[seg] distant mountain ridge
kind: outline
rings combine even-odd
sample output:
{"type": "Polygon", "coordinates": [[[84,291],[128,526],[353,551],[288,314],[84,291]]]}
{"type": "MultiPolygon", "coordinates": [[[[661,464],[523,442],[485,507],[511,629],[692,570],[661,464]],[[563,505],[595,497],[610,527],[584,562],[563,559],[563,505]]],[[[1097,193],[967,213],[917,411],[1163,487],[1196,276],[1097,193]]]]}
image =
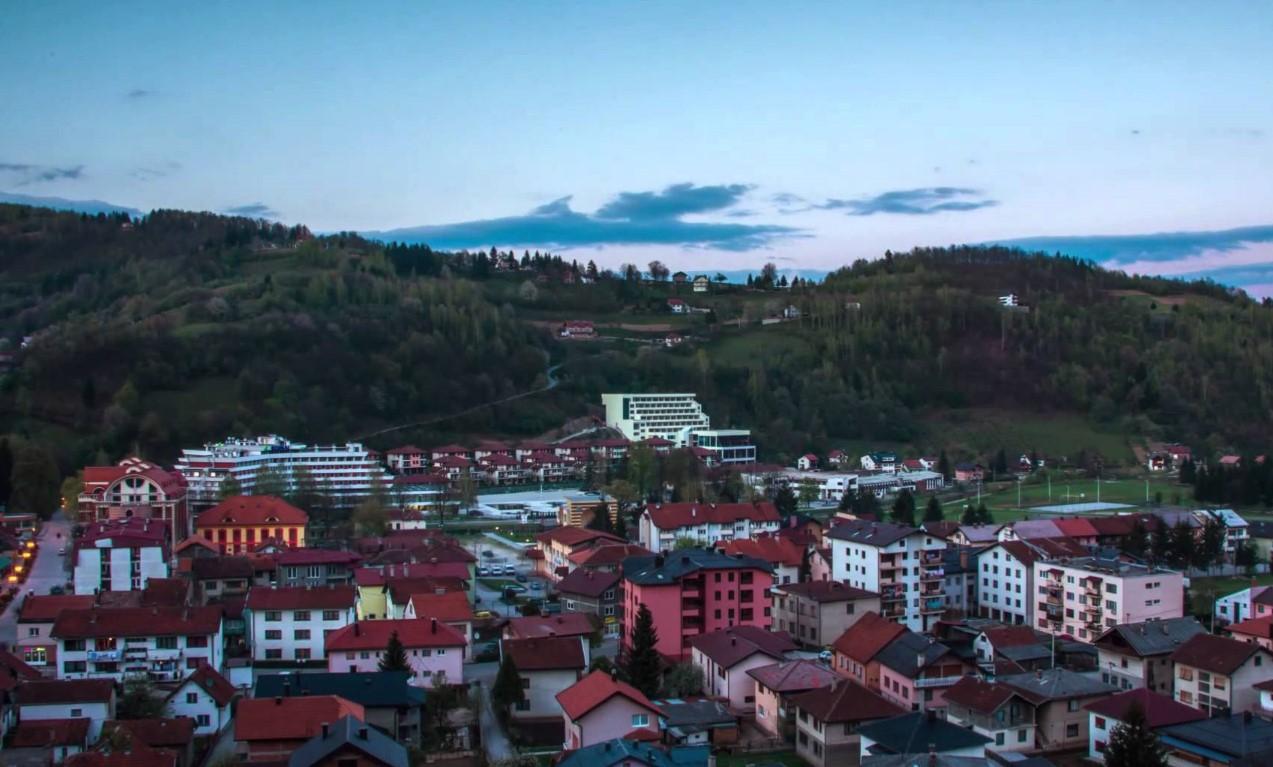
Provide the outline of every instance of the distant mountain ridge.
{"type": "Polygon", "coordinates": [[[0,203],[23,205],[94,215],[101,213],[107,214],[124,213],[134,217],[141,217],[144,213],[137,209],[97,200],[75,200],[57,197],[36,196],[4,192],[0,192],[0,203]]]}

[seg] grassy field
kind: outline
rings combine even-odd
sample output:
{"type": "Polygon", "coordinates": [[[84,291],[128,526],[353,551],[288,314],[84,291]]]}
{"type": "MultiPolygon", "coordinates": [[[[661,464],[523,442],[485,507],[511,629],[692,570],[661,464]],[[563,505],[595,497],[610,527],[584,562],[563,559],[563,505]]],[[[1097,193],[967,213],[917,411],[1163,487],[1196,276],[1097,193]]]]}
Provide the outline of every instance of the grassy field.
{"type": "Polygon", "coordinates": [[[724,333],[708,346],[714,363],[730,367],[748,367],[755,359],[779,357],[794,354],[807,354],[811,351],[806,341],[789,328],[782,325],[775,325],[750,329],[739,333],[724,333]]]}
{"type": "Polygon", "coordinates": [[[1191,600],[1191,613],[1201,619],[1209,618],[1212,614],[1216,598],[1235,592],[1253,585],[1273,585],[1273,574],[1261,574],[1249,578],[1236,576],[1207,578],[1195,577],[1191,579],[1189,593],[1191,600]]]}
{"type": "Polygon", "coordinates": [[[1033,450],[1054,463],[1065,460],[1073,461],[1082,450],[1098,453],[1109,461],[1124,464],[1134,461],[1127,435],[1120,432],[1100,430],[1083,416],[1070,414],[1045,414],[975,408],[945,411],[924,416],[923,422],[929,435],[940,436],[948,451],[991,456],[1001,447],[1009,452],[1009,461],[1033,450]]]}
{"type": "MultiPolygon", "coordinates": [[[[1095,502],[1098,496],[1097,480],[1057,477],[1052,480],[1050,494],[1048,483],[1034,478],[1021,485],[1019,507],[1016,483],[999,484],[983,489],[980,500],[987,505],[997,523],[1023,519],[1031,507],[1072,503],[1095,502]]],[[[1192,498],[1189,488],[1178,485],[1165,477],[1154,477],[1146,481],[1142,479],[1108,479],[1099,481],[1099,498],[1103,502],[1145,505],[1147,496],[1151,503],[1161,494],[1163,503],[1192,505],[1192,498]]],[[[966,505],[978,503],[976,489],[972,486],[953,498],[942,499],[946,518],[958,519],[966,505]]],[[[920,499],[920,505],[926,503],[926,499],[920,499]]]]}

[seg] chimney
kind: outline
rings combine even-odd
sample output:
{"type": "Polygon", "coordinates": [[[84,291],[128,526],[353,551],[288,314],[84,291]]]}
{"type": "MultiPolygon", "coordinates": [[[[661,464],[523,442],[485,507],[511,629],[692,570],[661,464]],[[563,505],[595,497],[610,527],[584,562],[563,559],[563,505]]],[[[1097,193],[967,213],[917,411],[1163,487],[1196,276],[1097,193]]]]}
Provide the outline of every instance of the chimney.
{"type": "Polygon", "coordinates": [[[736,646],[736,637],[731,636],[731,646],[736,646]]]}
{"type": "Polygon", "coordinates": [[[364,726],[358,729],[357,734],[358,739],[363,740],[368,740],[368,728],[364,726]]]}
{"type": "Polygon", "coordinates": [[[321,725],[322,738],[325,739],[329,737],[329,723],[323,722],[321,725]]]}
{"type": "Polygon", "coordinates": [[[281,696],[276,696],[275,701],[276,706],[281,706],[282,704],[282,700],[283,700],[281,696]]]}
{"type": "Polygon", "coordinates": [[[1036,669],[1036,679],[1042,680],[1042,669],[1036,669]]]}
{"type": "Polygon", "coordinates": [[[436,634],[437,632],[437,619],[432,617],[431,622],[431,633],[436,634]]]}
{"type": "Polygon", "coordinates": [[[354,633],[355,637],[360,636],[360,626],[358,622],[353,623],[354,633]]]}

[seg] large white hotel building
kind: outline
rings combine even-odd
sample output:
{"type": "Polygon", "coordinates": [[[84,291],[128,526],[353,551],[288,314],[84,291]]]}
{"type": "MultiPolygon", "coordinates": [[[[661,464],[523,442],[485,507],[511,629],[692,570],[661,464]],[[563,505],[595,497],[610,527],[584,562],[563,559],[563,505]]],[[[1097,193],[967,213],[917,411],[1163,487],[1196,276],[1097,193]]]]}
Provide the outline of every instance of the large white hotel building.
{"type": "Polygon", "coordinates": [[[692,393],[603,393],[602,397],[607,425],[619,431],[629,440],[636,441],[658,438],[669,440],[677,447],[699,447],[713,454],[719,463],[753,463],[756,459],[756,448],[751,439],[750,431],[742,429],[711,429],[710,418],[692,393]]]}

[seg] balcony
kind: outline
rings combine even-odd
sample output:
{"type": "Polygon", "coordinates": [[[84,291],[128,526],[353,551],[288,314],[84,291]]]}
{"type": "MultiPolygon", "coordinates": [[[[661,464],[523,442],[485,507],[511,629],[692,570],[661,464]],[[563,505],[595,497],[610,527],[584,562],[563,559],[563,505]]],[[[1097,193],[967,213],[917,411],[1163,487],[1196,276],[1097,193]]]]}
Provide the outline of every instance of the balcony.
{"type": "Polygon", "coordinates": [[[944,610],[945,608],[945,600],[943,596],[939,598],[929,598],[924,600],[923,605],[924,611],[928,612],[944,610]]]}
{"type": "Polygon", "coordinates": [[[921,561],[925,566],[938,565],[942,564],[944,557],[943,553],[939,551],[927,551],[922,554],[921,561]]]}
{"type": "Polygon", "coordinates": [[[915,680],[915,686],[920,689],[942,687],[950,686],[958,682],[964,675],[955,675],[957,676],[937,677],[921,677],[915,680]]]}
{"type": "Polygon", "coordinates": [[[682,599],[697,599],[701,598],[702,594],[701,590],[697,587],[692,588],[687,588],[682,591],[682,599]]]}
{"type": "Polygon", "coordinates": [[[921,581],[925,581],[940,580],[944,578],[944,570],[939,568],[939,569],[922,569],[920,576],[921,581]]]}

